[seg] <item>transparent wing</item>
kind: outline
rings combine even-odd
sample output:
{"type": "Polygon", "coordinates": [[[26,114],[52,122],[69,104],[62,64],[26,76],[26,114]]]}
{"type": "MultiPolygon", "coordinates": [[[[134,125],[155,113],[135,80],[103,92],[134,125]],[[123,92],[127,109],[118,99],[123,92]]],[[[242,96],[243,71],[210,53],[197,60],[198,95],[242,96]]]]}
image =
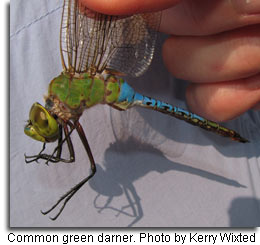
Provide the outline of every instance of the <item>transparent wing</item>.
{"type": "Polygon", "coordinates": [[[153,55],[157,32],[160,22],[160,13],[141,14],[129,16],[114,16],[106,15],[91,11],[81,4],[79,0],[64,0],[63,12],[62,17],[60,36],[60,44],[62,64],[64,69],[72,73],[76,72],[79,73],[88,71],[101,73],[105,69],[111,69],[134,76],[139,76],[147,69],[151,62],[153,55]]]}

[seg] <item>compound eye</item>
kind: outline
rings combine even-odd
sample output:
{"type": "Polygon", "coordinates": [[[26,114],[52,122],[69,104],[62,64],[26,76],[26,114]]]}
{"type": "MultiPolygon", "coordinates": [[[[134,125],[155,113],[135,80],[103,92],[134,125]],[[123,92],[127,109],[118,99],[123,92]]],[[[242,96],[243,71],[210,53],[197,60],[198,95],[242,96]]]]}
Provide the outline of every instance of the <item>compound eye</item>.
{"type": "Polygon", "coordinates": [[[30,122],[25,126],[24,131],[24,133],[30,137],[38,141],[45,142],[46,142],[46,139],[42,136],[39,134],[38,133],[30,123],[30,122]]]}
{"type": "MultiPolygon", "coordinates": [[[[32,135],[29,135],[30,136],[36,139],[36,137],[31,136],[36,134],[37,132],[39,138],[42,137],[45,139],[45,142],[55,141],[57,139],[58,135],[58,124],[57,122],[45,108],[41,105],[37,103],[34,103],[30,111],[29,117],[29,121],[28,125],[26,125],[27,130],[30,130],[32,135]]],[[[27,136],[29,134],[26,132],[27,136]]]]}
{"type": "Polygon", "coordinates": [[[30,113],[30,119],[32,123],[35,127],[37,126],[39,128],[43,130],[46,130],[48,127],[49,126],[49,122],[47,116],[49,116],[45,113],[49,113],[45,111],[40,107],[33,107],[30,113]]]}

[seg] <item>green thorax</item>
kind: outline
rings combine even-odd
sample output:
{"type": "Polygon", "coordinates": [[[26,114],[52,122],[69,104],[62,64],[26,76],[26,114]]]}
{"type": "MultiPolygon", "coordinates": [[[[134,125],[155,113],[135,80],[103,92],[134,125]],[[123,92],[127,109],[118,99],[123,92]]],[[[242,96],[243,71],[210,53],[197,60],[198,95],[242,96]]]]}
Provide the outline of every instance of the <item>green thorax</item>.
{"type": "Polygon", "coordinates": [[[49,85],[48,94],[48,98],[53,98],[57,99],[72,110],[77,110],[80,108],[84,109],[90,107],[99,103],[106,103],[110,104],[115,102],[118,98],[120,91],[120,86],[122,82],[123,84],[123,79],[117,77],[113,75],[105,74],[96,74],[95,76],[91,76],[89,73],[85,73],[74,75],[65,72],[53,79],[49,85]]]}

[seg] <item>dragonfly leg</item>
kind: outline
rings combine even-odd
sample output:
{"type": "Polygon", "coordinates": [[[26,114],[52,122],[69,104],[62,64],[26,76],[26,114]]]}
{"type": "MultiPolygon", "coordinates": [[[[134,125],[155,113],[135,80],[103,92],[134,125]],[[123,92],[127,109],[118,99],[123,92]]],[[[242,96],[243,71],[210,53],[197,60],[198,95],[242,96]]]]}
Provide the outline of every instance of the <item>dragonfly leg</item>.
{"type": "Polygon", "coordinates": [[[25,158],[25,161],[27,164],[35,161],[36,162],[38,163],[38,159],[40,159],[40,157],[39,157],[45,149],[46,143],[43,143],[43,146],[41,150],[38,155],[30,156],[26,156],[26,154],[24,154],[25,158]],[[31,158],[32,158],[34,159],[31,160],[27,160],[31,158]]]}
{"type": "Polygon", "coordinates": [[[73,127],[69,133],[69,131],[67,126],[66,124],[62,127],[60,124],[59,129],[59,135],[57,147],[56,147],[51,155],[43,153],[43,152],[45,149],[45,145],[46,143],[43,144],[43,147],[41,151],[37,155],[29,156],[25,155],[25,161],[26,163],[30,163],[35,161],[38,162],[38,159],[42,159],[47,161],[45,162],[48,166],[48,162],[54,162],[52,163],[63,162],[67,163],[74,162],[75,160],[75,155],[70,135],[74,129],[73,127]],[[70,157],[69,159],[65,159],[61,158],[62,148],[62,146],[65,141],[67,142],[70,155],[70,157]],[[62,134],[62,130],[64,130],[65,136],[65,137],[63,140],[62,134]],[[56,152],[56,156],[55,154],[56,152]]]}
{"type": "MultiPolygon", "coordinates": [[[[63,130],[61,125],[59,125],[59,133],[58,144],[54,151],[54,153],[57,147],[56,158],[60,158],[62,153],[62,146],[63,142],[62,144],[63,139],[62,134],[63,136],[63,131],[62,133],[63,130]]],[[[48,164],[48,162],[45,163],[48,164]]]]}
{"type": "Polygon", "coordinates": [[[70,190],[62,196],[59,199],[49,210],[45,211],[41,211],[43,215],[44,214],[45,215],[49,213],[53,210],[63,201],[64,201],[59,211],[55,216],[50,218],[50,219],[55,220],[57,219],[65,207],[67,203],[72,197],[87,181],[93,177],[96,171],[96,167],[94,159],[88,142],[86,136],[82,127],[78,121],[76,121],[74,125],[74,128],[76,128],[81,140],[88,155],[90,161],[91,169],[91,174],[87,177],[82,180],[70,190]]]}
{"type": "Polygon", "coordinates": [[[54,217],[50,217],[51,220],[56,220],[59,216],[65,207],[67,202],[71,199],[74,194],[88,181],[92,176],[87,176],[89,177],[84,179],[76,185],[70,190],[62,196],[59,199],[49,210],[45,211],[41,211],[42,214],[45,215],[49,213],[53,210],[64,200],[62,206],[59,211],[54,217]]]}
{"type": "Polygon", "coordinates": [[[93,155],[92,154],[90,147],[85,134],[83,129],[81,125],[77,120],[75,123],[75,127],[79,135],[81,140],[88,155],[90,162],[92,174],[94,175],[96,171],[96,167],[93,155]]]}
{"type": "Polygon", "coordinates": [[[54,162],[61,162],[70,163],[75,161],[75,155],[73,145],[71,140],[70,135],[74,129],[74,127],[71,127],[71,129],[69,132],[67,124],[64,124],[63,127],[65,137],[66,138],[62,139],[62,126],[61,129],[60,136],[58,140],[58,144],[56,148],[54,150],[52,154],[52,155],[48,155],[44,154],[49,157],[48,158],[46,162],[47,165],[49,161],[54,162]],[[69,159],[65,159],[61,158],[62,148],[62,146],[65,141],[67,142],[68,147],[70,155],[69,159]],[[54,156],[55,152],[56,154],[56,156],[54,156]]]}

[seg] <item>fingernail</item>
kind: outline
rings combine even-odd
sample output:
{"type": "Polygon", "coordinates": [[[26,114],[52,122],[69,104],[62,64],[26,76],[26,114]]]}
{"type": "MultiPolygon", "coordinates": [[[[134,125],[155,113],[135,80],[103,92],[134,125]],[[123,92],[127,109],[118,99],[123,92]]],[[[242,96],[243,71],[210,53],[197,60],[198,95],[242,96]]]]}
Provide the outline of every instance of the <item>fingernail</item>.
{"type": "Polygon", "coordinates": [[[231,0],[234,7],[237,11],[238,12],[244,14],[260,14],[260,0],[231,0]]]}

